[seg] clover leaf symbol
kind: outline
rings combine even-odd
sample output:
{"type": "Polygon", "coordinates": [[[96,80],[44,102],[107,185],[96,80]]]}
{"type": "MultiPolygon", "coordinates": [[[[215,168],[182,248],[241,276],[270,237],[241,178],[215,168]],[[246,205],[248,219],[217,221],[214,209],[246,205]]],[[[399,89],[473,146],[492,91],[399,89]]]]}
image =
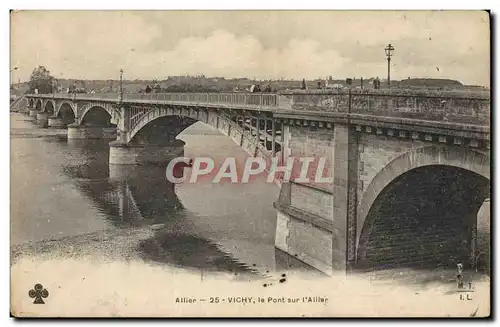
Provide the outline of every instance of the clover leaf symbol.
{"type": "Polygon", "coordinates": [[[48,290],[43,287],[43,285],[38,283],[34,287],[34,288],[29,291],[29,297],[35,299],[33,303],[36,304],[45,304],[45,303],[42,298],[46,298],[50,295],[49,294],[48,290]]]}

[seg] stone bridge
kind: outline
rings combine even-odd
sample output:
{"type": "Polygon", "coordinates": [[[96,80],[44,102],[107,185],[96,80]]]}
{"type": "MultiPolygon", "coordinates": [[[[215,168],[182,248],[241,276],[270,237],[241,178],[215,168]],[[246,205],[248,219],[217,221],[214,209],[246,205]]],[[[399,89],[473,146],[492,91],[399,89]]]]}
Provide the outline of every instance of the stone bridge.
{"type": "Polygon", "coordinates": [[[489,228],[478,229],[478,212],[487,205],[490,195],[490,96],[484,93],[446,92],[421,92],[405,90],[350,90],[346,91],[298,91],[275,94],[220,93],[214,94],[126,94],[121,97],[114,94],[69,94],[27,95],[29,113],[43,126],[68,127],[68,139],[111,137],[109,161],[110,165],[161,163],[183,153],[183,143],[175,136],[198,120],[212,126],[233,140],[252,156],[272,157],[279,154],[283,166],[289,158],[312,157],[326,158],[326,183],[293,180],[282,183],[279,198],[273,203],[277,211],[276,248],[328,274],[363,269],[380,269],[393,267],[452,268],[460,261],[469,267],[489,263],[489,247],[479,246],[479,239],[489,238],[489,228]]]}
{"type": "Polygon", "coordinates": [[[182,131],[197,121],[206,123],[232,139],[251,155],[262,155],[269,156],[281,150],[281,125],[273,119],[272,110],[277,108],[276,95],[250,94],[131,94],[118,101],[116,94],[69,94],[28,96],[29,113],[43,127],[68,127],[68,139],[108,138],[115,139],[111,145],[110,164],[141,164],[166,161],[170,158],[183,152],[183,143],[175,138],[182,131]]]}

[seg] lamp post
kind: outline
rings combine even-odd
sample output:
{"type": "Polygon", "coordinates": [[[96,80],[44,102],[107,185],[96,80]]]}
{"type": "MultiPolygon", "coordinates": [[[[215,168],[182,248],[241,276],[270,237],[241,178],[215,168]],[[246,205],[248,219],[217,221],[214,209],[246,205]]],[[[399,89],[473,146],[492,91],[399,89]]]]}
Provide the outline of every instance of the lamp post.
{"type": "MultiPolygon", "coordinates": [[[[10,68],[10,73],[11,73],[19,68],[17,66],[15,67],[11,69],[10,68]]],[[[10,77],[11,81],[11,87],[12,89],[13,85],[12,73],[10,77]]]]}
{"type": "Polygon", "coordinates": [[[119,97],[121,103],[123,99],[123,69],[120,69],[120,95],[119,97]]]}
{"type": "Polygon", "coordinates": [[[388,88],[390,88],[390,66],[391,56],[392,56],[394,51],[394,47],[389,43],[385,48],[385,53],[387,57],[388,65],[388,88]]]}

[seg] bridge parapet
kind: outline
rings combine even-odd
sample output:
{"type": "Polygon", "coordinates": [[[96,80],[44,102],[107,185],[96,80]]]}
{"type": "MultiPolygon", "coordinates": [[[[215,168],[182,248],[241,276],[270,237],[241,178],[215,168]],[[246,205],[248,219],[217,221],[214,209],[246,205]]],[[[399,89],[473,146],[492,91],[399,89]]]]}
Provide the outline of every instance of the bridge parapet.
{"type": "Polygon", "coordinates": [[[317,91],[297,91],[280,93],[280,97],[287,98],[292,110],[368,114],[376,116],[384,116],[410,118],[439,121],[443,120],[455,122],[482,125],[490,125],[490,95],[485,92],[476,93],[457,91],[445,91],[439,92],[433,91],[397,90],[359,90],[317,91]]]}
{"type": "Polygon", "coordinates": [[[198,104],[215,104],[257,107],[278,107],[277,94],[234,93],[148,93],[135,93],[133,94],[124,94],[123,101],[143,100],[149,102],[178,102],[198,104]]]}
{"type": "MultiPolygon", "coordinates": [[[[298,91],[282,92],[278,94],[258,93],[124,93],[122,101],[126,103],[164,104],[176,104],[190,106],[214,106],[232,109],[265,110],[284,110],[363,114],[377,116],[396,117],[434,121],[444,121],[480,125],[490,125],[491,100],[488,92],[442,91],[422,91],[397,89],[389,90],[354,90],[320,91],[298,91]]],[[[97,93],[95,94],[54,94],[26,95],[30,97],[95,101],[116,102],[120,101],[118,93],[97,93]]]]}
{"type": "MultiPolygon", "coordinates": [[[[258,109],[263,108],[276,108],[282,106],[278,100],[279,96],[277,94],[261,93],[124,93],[122,100],[125,103],[129,102],[155,104],[160,104],[177,103],[185,105],[195,105],[208,106],[212,105],[223,106],[230,108],[258,109]]],[[[98,101],[119,101],[119,95],[115,93],[74,94],[63,93],[59,94],[49,94],[27,95],[30,97],[79,100],[98,101]]]]}

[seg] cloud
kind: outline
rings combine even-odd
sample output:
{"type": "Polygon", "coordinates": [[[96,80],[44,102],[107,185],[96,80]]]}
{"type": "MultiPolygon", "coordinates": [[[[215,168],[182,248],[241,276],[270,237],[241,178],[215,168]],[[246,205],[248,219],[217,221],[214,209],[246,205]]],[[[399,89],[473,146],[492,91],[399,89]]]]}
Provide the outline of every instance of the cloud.
{"type": "Polygon", "coordinates": [[[44,65],[50,70],[57,75],[63,74],[68,77],[114,77],[132,48],[144,48],[152,38],[158,36],[159,30],[153,25],[147,23],[144,19],[129,12],[99,12],[33,11],[16,13],[12,15],[11,46],[12,66],[18,66],[20,75],[29,76],[32,69],[38,65],[44,65]]]}
{"type": "Polygon", "coordinates": [[[396,49],[393,59],[392,76],[396,79],[411,77],[437,77],[458,79],[466,83],[489,85],[489,27],[488,14],[481,12],[402,12],[272,11],[209,12],[195,11],[157,12],[107,11],[66,12],[62,11],[26,11],[12,14],[12,65],[20,68],[13,74],[27,80],[32,69],[39,64],[44,65],[57,76],[99,79],[117,78],[119,69],[124,68],[126,78],[163,78],[170,75],[202,73],[209,76],[272,78],[314,78],[332,75],[339,77],[385,76],[387,66],[383,49],[387,43],[392,42],[396,49]],[[439,73],[434,67],[440,66],[439,73]]]}
{"type": "Polygon", "coordinates": [[[217,30],[207,37],[190,37],[180,40],[173,50],[168,51],[151,53],[138,52],[128,56],[129,75],[138,76],[145,71],[154,71],[156,75],[164,77],[171,75],[202,73],[209,76],[275,78],[280,77],[290,77],[297,78],[325,76],[327,72],[334,71],[348,61],[341,57],[337,51],[329,50],[322,50],[318,42],[310,39],[291,39],[283,49],[273,48],[265,48],[260,41],[251,35],[243,35],[238,37],[228,31],[222,30],[217,30]]]}

